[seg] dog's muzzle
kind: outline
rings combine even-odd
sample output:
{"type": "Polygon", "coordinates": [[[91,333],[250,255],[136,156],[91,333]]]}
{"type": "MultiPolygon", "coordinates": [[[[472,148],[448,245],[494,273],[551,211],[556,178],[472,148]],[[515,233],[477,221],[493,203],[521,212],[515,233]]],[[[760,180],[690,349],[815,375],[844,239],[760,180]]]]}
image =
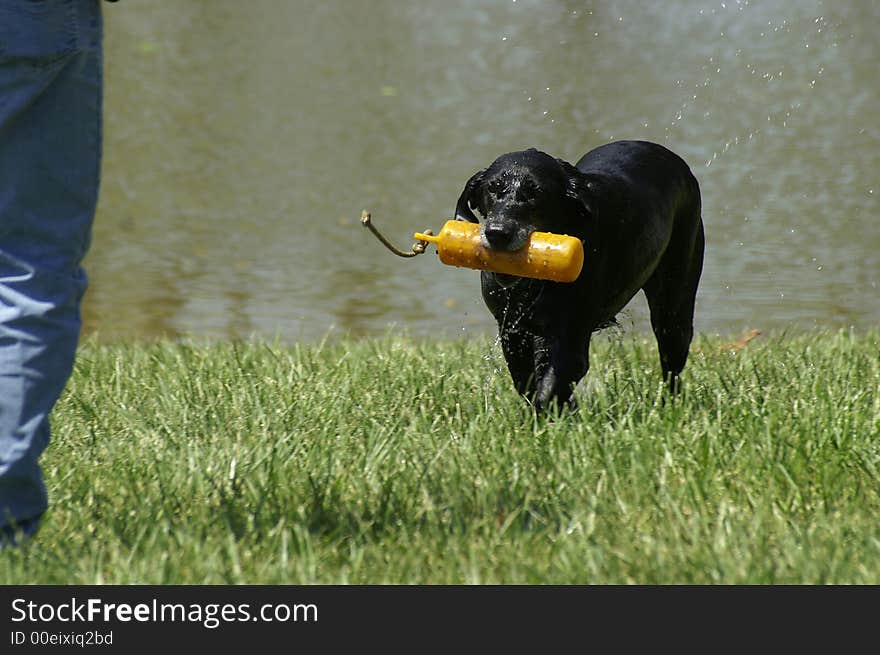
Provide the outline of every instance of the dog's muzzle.
{"type": "Polygon", "coordinates": [[[481,243],[484,247],[495,250],[511,252],[515,252],[526,245],[532,230],[509,221],[496,221],[488,220],[483,225],[480,234],[481,243]]]}

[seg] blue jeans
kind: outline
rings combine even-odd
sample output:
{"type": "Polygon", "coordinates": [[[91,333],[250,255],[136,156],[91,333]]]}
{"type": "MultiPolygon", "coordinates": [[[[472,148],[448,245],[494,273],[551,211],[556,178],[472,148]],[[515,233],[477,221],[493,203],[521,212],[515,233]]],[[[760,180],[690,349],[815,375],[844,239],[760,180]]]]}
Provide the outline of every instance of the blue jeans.
{"type": "Polygon", "coordinates": [[[99,0],[1,0],[0,5],[0,537],[10,538],[16,529],[32,535],[49,503],[38,459],[50,440],[49,414],[71,374],[80,330],[80,302],[88,281],[80,265],[89,245],[98,192],[101,144],[102,24],[99,0]]]}

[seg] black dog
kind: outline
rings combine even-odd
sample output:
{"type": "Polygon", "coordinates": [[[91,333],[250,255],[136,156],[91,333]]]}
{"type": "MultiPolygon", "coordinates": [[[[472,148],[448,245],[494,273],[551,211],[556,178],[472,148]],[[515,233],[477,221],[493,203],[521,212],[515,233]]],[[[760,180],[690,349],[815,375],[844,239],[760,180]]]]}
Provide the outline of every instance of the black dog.
{"type": "Polygon", "coordinates": [[[473,208],[482,215],[481,239],[486,247],[511,251],[521,248],[534,230],[580,237],[584,244],[584,267],[576,282],[558,283],[486,272],[481,273],[483,299],[498,322],[502,349],[516,389],[541,409],[553,404],[573,404],[573,389],[589,368],[589,344],[592,332],[614,323],[615,316],[641,288],[648,299],[653,330],[657,339],[663,375],[673,393],[677,388],[677,378],[685,365],[693,332],[694,303],[703,262],[704,240],[699,186],[685,161],[661,145],[641,141],[617,141],[591,150],[574,166],[534,149],[506,154],[468,180],[456,206],[456,219],[479,223],[473,208]]]}

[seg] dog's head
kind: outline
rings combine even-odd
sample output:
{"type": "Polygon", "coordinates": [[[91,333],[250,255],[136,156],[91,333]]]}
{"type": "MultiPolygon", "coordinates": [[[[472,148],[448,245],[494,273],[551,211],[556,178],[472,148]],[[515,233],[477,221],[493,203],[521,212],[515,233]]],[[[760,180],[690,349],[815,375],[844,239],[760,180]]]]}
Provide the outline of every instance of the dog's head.
{"type": "Polygon", "coordinates": [[[585,238],[585,231],[590,211],[588,201],[589,186],[583,174],[570,164],[533,148],[528,150],[508,153],[497,158],[488,168],[473,175],[466,184],[457,202],[455,219],[481,223],[481,240],[484,246],[498,250],[514,251],[524,247],[533,231],[552,232],[585,238]],[[474,213],[474,209],[482,216],[481,222],[474,213]]]}

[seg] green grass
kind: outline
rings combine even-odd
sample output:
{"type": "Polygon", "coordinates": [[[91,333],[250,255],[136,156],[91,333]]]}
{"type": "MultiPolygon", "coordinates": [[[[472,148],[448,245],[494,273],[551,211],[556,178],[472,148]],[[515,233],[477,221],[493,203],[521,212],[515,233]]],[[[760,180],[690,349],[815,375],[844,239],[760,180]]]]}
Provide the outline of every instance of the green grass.
{"type": "Polygon", "coordinates": [[[596,338],[578,412],[551,419],[536,417],[514,393],[497,346],[489,341],[426,343],[401,337],[287,347],[259,342],[205,345],[182,343],[84,344],[73,377],[53,416],[54,439],[42,459],[50,494],[50,510],[37,537],[22,548],[0,551],[0,583],[121,584],[262,583],[660,583],[880,583],[880,332],[761,336],[739,352],[718,339],[698,338],[685,374],[685,395],[664,402],[654,340],[626,335],[596,338]]]}

